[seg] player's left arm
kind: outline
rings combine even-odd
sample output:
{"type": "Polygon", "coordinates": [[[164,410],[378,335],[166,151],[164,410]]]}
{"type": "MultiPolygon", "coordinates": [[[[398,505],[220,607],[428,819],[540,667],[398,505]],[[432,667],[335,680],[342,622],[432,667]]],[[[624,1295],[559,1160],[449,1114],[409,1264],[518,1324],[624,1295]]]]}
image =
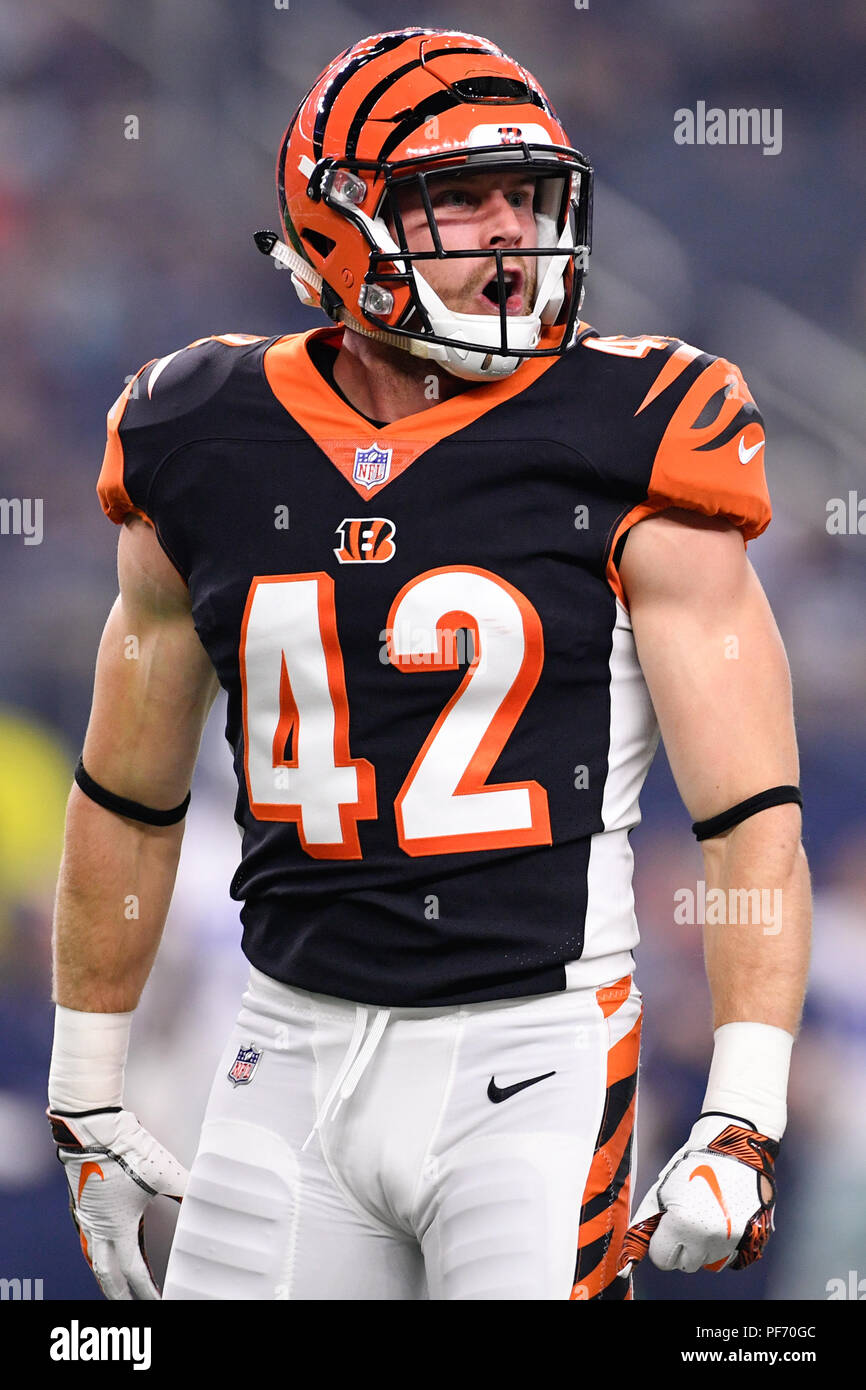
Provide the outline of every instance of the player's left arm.
{"type": "MultiPolygon", "coordinates": [[[[705,820],[766,789],[800,782],[788,662],[771,609],[736,528],[722,520],[672,509],[633,527],[620,566],[638,652],[677,787],[694,822],[705,820]]],[[[754,814],[723,835],[701,841],[707,888],[769,890],[770,917],[763,923],[707,925],[704,935],[707,969],[713,1002],[715,1028],[740,1019],[774,1025],[796,1035],[805,990],[810,940],[810,898],[807,865],[800,837],[801,810],[789,802],[754,814]],[[781,920],[772,919],[772,906],[781,902],[781,920]]]]}
{"type": "MultiPolygon", "coordinates": [[[[808,970],[811,914],[808,870],[800,837],[801,813],[796,802],[761,809],[724,833],[702,841],[706,893],[721,889],[721,924],[704,927],[705,960],[712,997],[716,1046],[702,1118],[640,1208],[626,1244],[634,1260],[647,1251],[662,1268],[740,1267],[758,1257],[772,1227],[772,1163],[786,1123],[785,1095],[791,1046],[798,1029],[808,970]],[[710,1168],[720,1186],[721,1201],[715,1193],[710,1168]],[[706,1180],[691,1179],[696,1167],[706,1180]]],[[[708,819],[767,789],[798,784],[799,772],[788,661],[769,604],[747,556],[740,531],[723,520],[673,508],[633,526],[619,566],[640,661],[654,705],[674,777],[693,821],[708,819]]]]}

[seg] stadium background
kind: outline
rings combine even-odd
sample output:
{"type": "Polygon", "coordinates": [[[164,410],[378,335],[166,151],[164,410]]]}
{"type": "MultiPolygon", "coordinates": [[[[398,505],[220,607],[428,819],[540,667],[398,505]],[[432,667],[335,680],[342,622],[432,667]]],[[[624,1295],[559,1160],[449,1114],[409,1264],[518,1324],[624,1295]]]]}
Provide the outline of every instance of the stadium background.
{"type": "MultiPolygon", "coordinates": [[[[278,141],[292,111],[330,57],[368,33],[413,24],[482,32],[524,63],[543,82],[574,143],[598,169],[594,245],[583,317],[603,332],[675,334],[739,363],[768,421],[767,467],[776,520],[749,551],[775,610],[793,668],[816,923],[812,985],[792,1071],[789,1126],[779,1163],[778,1229],[761,1264],[734,1276],[640,1273],[637,1295],[645,1299],[825,1299],[827,1280],[866,1274],[866,1002],[866,760],[863,536],[827,533],[827,501],[866,491],[864,193],[866,10],[855,0],[810,7],[799,0],[589,0],[537,0],[533,5],[340,3],[335,0],[183,0],[54,0],[39,8],[1,0],[0,121],[0,497],[44,499],[42,544],[0,534],[0,1277],[42,1278],[45,1299],[99,1297],[66,1215],[65,1185],[42,1112],[50,1046],[49,921],[66,793],[86,724],[97,638],[115,593],[115,531],[101,515],[94,491],[104,441],[104,415],[129,372],[203,334],[236,331],[274,335],[323,323],[255,251],[250,233],[277,224],[272,168],[278,141]],[[774,157],[755,146],[678,146],[673,139],[675,109],[706,105],[782,109],[783,149],[774,157]]],[[[182,1161],[190,1162],[213,1065],[246,975],[228,882],[237,860],[233,783],[219,703],[206,732],[167,937],[135,1023],[126,1101],[182,1161]]],[[[701,877],[701,858],[660,751],[642,799],[644,823],[633,835],[641,945],[637,977],[646,997],[637,1198],[688,1132],[702,1097],[712,1039],[698,928],[673,925],[674,890],[701,877]]],[[[149,1237],[160,1266],[172,1217],[160,1213],[149,1237]]]]}

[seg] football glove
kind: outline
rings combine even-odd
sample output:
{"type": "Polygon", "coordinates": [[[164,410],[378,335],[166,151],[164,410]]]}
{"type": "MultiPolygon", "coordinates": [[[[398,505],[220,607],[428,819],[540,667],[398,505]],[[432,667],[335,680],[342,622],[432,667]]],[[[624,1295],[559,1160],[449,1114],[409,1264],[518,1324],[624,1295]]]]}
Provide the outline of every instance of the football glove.
{"type": "Polygon", "coordinates": [[[70,1213],[80,1237],[82,1250],[107,1300],[158,1300],[161,1296],[147,1261],[144,1239],[144,1210],[158,1193],[180,1202],[189,1174],[139,1123],[128,1110],[114,1108],[74,1115],[48,1110],[58,1156],[65,1170],[69,1188],[70,1213]]]}
{"type": "Polygon", "coordinates": [[[691,1272],[704,1268],[718,1272],[725,1268],[742,1269],[759,1259],[772,1231],[776,1191],[773,1171],[780,1144],[751,1128],[745,1120],[715,1114],[700,1117],[683,1147],[674,1155],[640,1205],[626,1233],[616,1272],[625,1279],[648,1252],[658,1269],[691,1272]]]}

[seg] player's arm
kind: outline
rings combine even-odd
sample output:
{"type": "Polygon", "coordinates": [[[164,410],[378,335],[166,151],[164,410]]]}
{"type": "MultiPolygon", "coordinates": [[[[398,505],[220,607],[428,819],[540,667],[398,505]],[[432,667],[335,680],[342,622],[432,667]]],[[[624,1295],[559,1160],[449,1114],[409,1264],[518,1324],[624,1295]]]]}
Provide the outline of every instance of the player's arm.
{"type": "Polygon", "coordinates": [[[187,1173],[122,1104],[123,1075],[132,1016],[156,954],[176,875],[184,822],[157,826],[139,818],[140,811],[170,811],[185,800],[205,720],[217,689],[216,676],[192,624],[188,591],[144,521],[130,520],[122,528],[118,553],[120,594],[106,624],[98,656],[92,712],[83,752],[84,769],[97,786],[130,803],[128,816],[109,809],[73,786],[55,910],[54,951],[55,1038],[49,1080],[49,1116],[69,1186],[70,1205],[84,1253],[109,1299],[159,1298],[143,1249],[143,1210],[158,1192],[181,1200],[187,1173]]]}
{"type": "MultiPolygon", "coordinates": [[[[653,701],[671,768],[684,802],[694,821],[703,821],[771,787],[799,784],[799,770],[788,663],[770,607],[747,556],[739,532],[729,523],[673,509],[634,526],[619,567],[628,599],[638,656],[653,701]]],[[[707,888],[769,889],[763,906],[781,905],[781,919],[752,924],[708,925],[703,933],[716,1027],[741,1019],[769,1024],[797,1033],[808,967],[810,920],[808,874],[800,838],[801,808],[792,802],[755,813],[724,834],[701,842],[707,888]]]]}
{"type": "MultiPolygon", "coordinates": [[[[705,821],[766,790],[798,784],[799,773],[788,663],[770,607],[745,552],[740,532],[725,521],[673,509],[633,526],[620,565],[640,662],[651,694],[674,777],[693,821],[705,821]]],[[[769,1196],[767,1174],[786,1123],[785,1097],[790,1051],[799,1024],[808,970],[810,931],[809,874],[800,837],[801,811],[796,803],[760,809],[725,832],[702,841],[706,891],[723,890],[724,921],[704,928],[705,957],[713,1004],[716,1047],[703,1112],[718,1112],[695,1126],[695,1145],[715,1154],[737,1148],[738,1135],[709,1134],[731,1126],[766,1136],[773,1146],[758,1153],[753,1141],[743,1141],[761,1194],[769,1196]]],[[[683,1198],[682,1229],[651,1253],[663,1267],[696,1268],[713,1260],[712,1241],[689,1243],[689,1202],[705,1196],[713,1213],[720,1206],[709,1183],[692,1184],[683,1198]]],[[[770,1203],[761,1202],[761,1230],[752,1229],[739,1256],[722,1242],[713,1249],[741,1265],[745,1248],[754,1259],[771,1228],[770,1203]]]]}
{"type": "MultiPolygon", "coordinates": [[[[188,790],[205,720],[216,693],[218,679],[193,627],[188,590],[146,523],[134,517],[121,528],[118,550],[119,595],[107,621],[98,653],[92,710],[82,756],[87,774],[108,791],[154,810],[169,810],[182,802],[188,790]]],[[[72,1009],[97,1012],[123,1012],[135,1009],[155,956],[174,884],[184,825],[156,826],[110,812],[73,785],[68,808],[65,845],[56,900],[54,939],[54,996],[57,1003],[72,1009]]]]}

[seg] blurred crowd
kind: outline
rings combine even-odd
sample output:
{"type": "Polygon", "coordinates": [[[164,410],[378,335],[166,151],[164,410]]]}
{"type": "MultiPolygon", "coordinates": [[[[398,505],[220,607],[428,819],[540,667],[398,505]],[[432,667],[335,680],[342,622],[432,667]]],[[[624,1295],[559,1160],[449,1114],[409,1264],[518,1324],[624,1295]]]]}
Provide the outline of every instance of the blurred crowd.
{"type": "MultiPolygon", "coordinates": [[[[113,532],[95,497],[107,409],[140,364],[211,332],[293,333],[321,323],[254,249],[252,231],[277,224],[272,162],[289,116],[331,56],[367,34],[416,22],[485,34],[526,64],[544,84],[574,144],[589,154],[598,174],[594,245],[583,317],[604,333],[677,335],[738,362],[768,422],[767,471],[776,520],[748,550],[771,601],[791,660],[802,760],[806,836],[817,900],[813,979],[792,1075],[790,1125],[780,1160],[779,1228],[762,1263],[735,1277],[642,1275],[642,1298],[824,1298],[827,1280],[866,1270],[866,1109],[863,1078],[866,1047],[866,758],[863,536],[827,531],[830,499],[866,494],[864,191],[866,8],[852,0],[817,8],[791,0],[620,0],[613,6],[546,0],[508,12],[489,3],[359,3],[197,0],[31,6],[0,0],[0,497],[43,499],[43,541],[0,534],[0,1028],[6,1065],[0,1078],[0,1277],[43,1277],[46,1298],[96,1296],[65,1214],[64,1186],[42,1113],[50,1045],[49,922],[66,794],[86,723],[98,637],[116,591],[113,532]],[[692,147],[674,143],[674,112],[702,100],[709,106],[782,109],[783,149],[773,157],[752,146],[692,147]]],[[[217,706],[203,746],[179,880],[162,952],[136,1022],[127,1094],[144,1122],[188,1163],[214,1065],[245,977],[236,908],[226,890],[238,857],[232,774],[217,706]]],[[[703,1094],[712,1036],[698,928],[673,926],[673,888],[701,876],[699,854],[661,752],[643,795],[644,823],[635,833],[637,911],[644,938],[637,977],[647,999],[637,1196],[687,1134],[703,1094]]],[[[158,1217],[152,1238],[163,1251],[171,1230],[158,1217]]]]}

